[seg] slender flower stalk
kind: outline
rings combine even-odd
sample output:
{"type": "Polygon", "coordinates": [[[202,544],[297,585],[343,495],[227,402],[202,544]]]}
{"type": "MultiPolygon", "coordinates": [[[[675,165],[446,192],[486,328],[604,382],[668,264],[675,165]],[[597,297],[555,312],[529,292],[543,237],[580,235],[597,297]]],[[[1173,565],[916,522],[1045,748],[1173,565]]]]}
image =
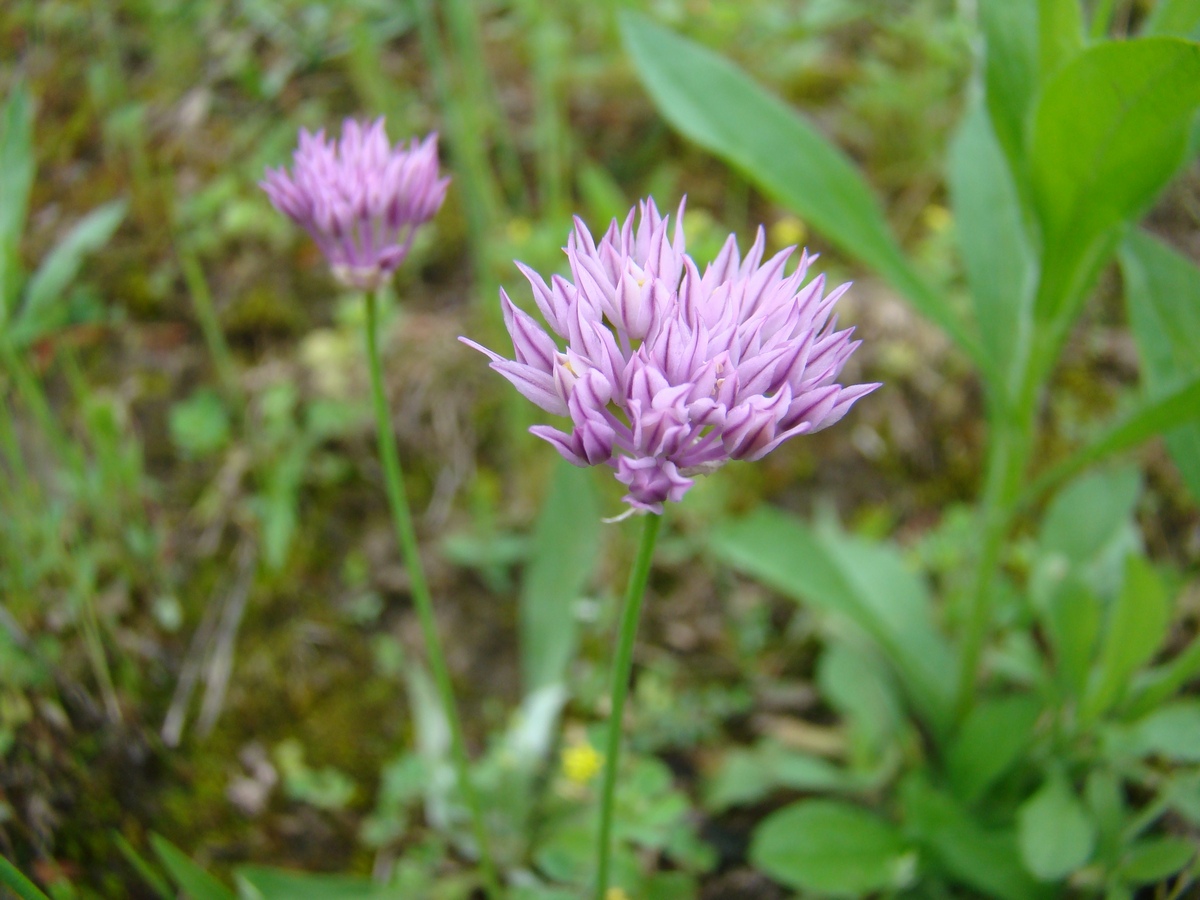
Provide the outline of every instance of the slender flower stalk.
{"type": "Polygon", "coordinates": [[[534,300],[550,333],[501,291],[501,305],[516,357],[509,360],[469,339],[459,339],[488,356],[493,368],[540,408],[570,420],[569,431],[538,424],[530,429],[576,466],[607,464],[628,490],[623,500],[645,517],[643,536],[628,587],[613,664],[611,704],[598,832],[596,900],[606,900],[622,720],[629,684],[636,630],[664,502],[682,500],[698,475],[711,473],[732,460],[758,460],[790,438],[832,425],[878,384],[841,385],[836,379],[858,343],[850,339],[851,330],[838,330],[831,309],[849,285],[825,293],[823,275],[804,284],[813,257],[803,252],[792,274],[784,274],[794,246],[764,262],[764,230],[743,258],[733,234],[704,272],[685,251],[681,203],[672,232],[652,200],[646,200],[621,225],[614,221],[598,243],[578,217],[565,248],[572,280],[554,275],[549,284],[529,268],[517,264],[532,286],[534,300]]]}
{"type": "Polygon", "coordinates": [[[450,676],[437,629],[432,600],[420,558],[413,522],[403,486],[403,472],[390,421],[377,344],[377,300],[374,291],[366,294],[366,342],[379,450],[385,477],[385,487],[396,535],[410,579],[412,595],[423,635],[429,663],[450,733],[454,766],[459,789],[470,812],[488,895],[497,900],[501,894],[479,801],[469,776],[469,761],[450,676]]]}
{"type": "Polygon", "coordinates": [[[449,179],[439,177],[436,135],[404,145],[390,146],[382,118],[367,126],[347,119],[339,141],[327,141],[323,132],[313,135],[302,129],[291,174],[284,169],[268,170],[261,184],[275,207],[307,230],[321,249],[337,281],[365,292],[365,338],[374,414],[386,493],[397,541],[409,575],[412,594],[440,704],[450,731],[453,763],[459,790],[469,811],[486,891],[491,900],[500,900],[501,891],[479,800],[469,776],[469,759],[449,671],[437,629],[433,603],[420,558],[415,530],[404,488],[403,473],[389,414],[378,347],[378,289],[388,282],[409,253],[417,229],[435,215],[444,199],[449,179]]]}
{"type": "Polygon", "coordinates": [[[624,708],[632,672],[633,649],[653,553],[662,519],[661,515],[650,513],[644,515],[643,533],[634,565],[631,571],[623,606],[613,664],[611,684],[611,704],[604,760],[604,773],[601,791],[597,852],[596,900],[606,900],[612,844],[612,823],[624,708]]]}

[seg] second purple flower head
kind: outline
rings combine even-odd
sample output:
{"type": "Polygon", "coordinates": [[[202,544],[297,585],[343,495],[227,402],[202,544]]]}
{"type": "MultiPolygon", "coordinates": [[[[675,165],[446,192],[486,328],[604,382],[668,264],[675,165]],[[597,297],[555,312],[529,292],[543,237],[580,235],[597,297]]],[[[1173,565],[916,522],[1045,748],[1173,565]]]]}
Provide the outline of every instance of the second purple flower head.
{"type": "Polygon", "coordinates": [[[824,275],[804,285],[811,258],[804,252],[790,276],[784,270],[794,246],[763,262],[765,239],[763,229],[743,259],[733,234],[703,273],[685,250],[681,204],[672,230],[651,199],[639,204],[640,218],[635,229],[635,209],[620,227],[615,220],[598,243],[578,217],[566,248],[572,280],[554,276],[549,282],[519,263],[550,333],[500,291],[505,320],[514,344],[515,359],[509,360],[466,338],[460,340],[488,355],[494,368],[543,410],[571,419],[568,431],[540,425],[530,429],[576,466],[608,464],[628,490],[625,499],[632,507],[660,514],[664,500],[679,501],[693,484],[693,476],[714,471],[732,459],[759,459],[795,435],[813,432],[837,422],[856,400],[880,386],[874,383],[844,386],[836,380],[858,342],[850,339],[852,329],[837,330],[832,308],[849,284],[824,294],[824,275]]]}
{"type": "Polygon", "coordinates": [[[327,259],[335,277],[346,286],[371,291],[386,282],[406,258],[417,228],[434,217],[444,200],[450,178],[439,178],[436,133],[419,142],[414,138],[407,147],[389,144],[382,117],[367,125],[348,118],[344,123],[340,140],[327,140],[323,130],[314,135],[302,128],[291,174],[283,168],[268,170],[261,184],[274,206],[308,231],[327,259]]]}

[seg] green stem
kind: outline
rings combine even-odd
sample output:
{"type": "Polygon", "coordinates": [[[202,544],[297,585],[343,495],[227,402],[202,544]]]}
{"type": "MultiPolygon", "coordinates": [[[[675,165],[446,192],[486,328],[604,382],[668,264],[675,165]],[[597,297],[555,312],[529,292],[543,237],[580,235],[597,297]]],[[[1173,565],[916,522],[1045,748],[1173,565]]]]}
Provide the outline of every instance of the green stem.
{"type": "Polygon", "coordinates": [[[1025,367],[1025,377],[1016,392],[1017,400],[1009,405],[1004,398],[995,400],[990,415],[990,440],[982,501],[983,535],[981,551],[975,574],[959,670],[956,710],[960,723],[972,707],[984,646],[992,621],[992,603],[1001,566],[1003,546],[1011,525],[1032,449],[1040,382],[1036,353],[1025,367]]]}
{"type": "Polygon", "coordinates": [[[478,798],[469,777],[467,752],[450,676],[437,630],[432,601],[420,559],[414,526],[403,486],[403,475],[385,395],[377,342],[377,300],[375,292],[368,292],[365,297],[366,309],[365,335],[380,455],[385,477],[386,491],[397,539],[410,579],[412,596],[422,631],[429,663],[439,695],[440,703],[450,729],[453,761],[459,788],[470,812],[487,894],[493,900],[499,900],[501,893],[478,798]]]}
{"type": "Polygon", "coordinates": [[[596,900],[604,900],[607,890],[612,840],[611,836],[615,790],[618,768],[622,719],[631,674],[633,649],[652,557],[662,519],[662,515],[646,515],[641,541],[628,584],[619,629],[618,641],[613,664],[611,688],[611,703],[601,798],[600,821],[598,834],[596,900]]]}
{"type": "Polygon", "coordinates": [[[218,379],[229,400],[240,404],[241,396],[236,364],[222,331],[205,275],[194,252],[181,239],[176,239],[177,256],[203,337],[217,373],[218,379]]]}
{"type": "Polygon", "coordinates": [[[110,719],[113,723],[119,723],[123,719],[113,677],[108,662],[102,634],[102,625],[95,603],[94,570],[89,561],[78,567],[77,601],[82,609],[81,629],[100,692],[110,719]]]}

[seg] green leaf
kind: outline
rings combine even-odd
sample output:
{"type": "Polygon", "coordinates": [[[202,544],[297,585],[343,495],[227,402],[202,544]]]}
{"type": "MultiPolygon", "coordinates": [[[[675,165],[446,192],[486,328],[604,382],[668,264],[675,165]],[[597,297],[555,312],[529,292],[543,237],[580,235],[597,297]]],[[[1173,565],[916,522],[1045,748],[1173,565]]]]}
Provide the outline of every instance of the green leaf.
{"type": "Polygon", "coordinates": [[[234,893],[190,859],[189,857],[160,835],[153,832],[150,836],[151,845],[169,875],[190,900],[235,900],[234,893]]]}
{"type": "Polygon", "coordinates": [[[11,863],[4,857],[0,856],[0,883],[11,889],[20,900],[50,900],[32,881],[27,878],[11,863]]]}
{"type": "Polygon", "coordinates": [[[1057,670],[1064,687],[1074,696],[1079,697],[1085,690],[1101,625],[1101,603],[1082,578],[1068,577],[1050,599],[1044,619],[1050,641],[1053,646],[1057,670]]]}
{"type": "Polygon", "coordinates": [[[1200,404],[1200,372],[1167,389],[1155,398],[1142,401],[1087,445],[1039,476],[1020,498],[1021,505],[1027,505],[1048,491],[1097,462],[1106,458],[1137,446],[1156,434],[1167,432],[1167,443],[1188,484],[1192,486],[1193,495],[1200,498],[1200,444],[1200,427],[1186,424],[1195,422],[1200,404]],[[1192,452],[1192,441],[1195,445],[1194,456],[1185,455],[1192,452]]]}
{"type": "MultiPolygon", "coordinates": [[[[1014,173],[1022,173],[1024,169],[1028,113],[1038,87],[1040,67],[1038,48],[1038,9],[1034,0],[981,0],[979,7],[980,22],[985,38],[984,75],[988,110],[995,133],[1014,173]]],[[[1024,182],[1019,177],[1018,186],[1024,182]]]]}
{"type": "Polygon", "coordinates": [[[1105,260],[1121,224],[1144,212],[1183,161],[1191,116],[1200,101],[1200,46],[1172,38],[1144,38],[1118,42],[1105,42],[1084,50],[1047,83],[1035,110],[1031,136],[1030,169],[1035,207],[1043,230],[1042,260],[1045,267],[1035,306],[1035,321],[1052,322],[1060,336],[1082,301],[1084,291],[1105,260]]]}
{"type": "MultiPolygon", "coordinates": [[[[1028,336],[1034,282],[1033,259],[1022,222],[1019,198],[1002,151],[983,108],[977,102],[972,104],[950,146],[948,181],[956,234],[963,259],[982,346],[993,362],[995,371],[1003,376],[1010,371],[1016,350],[1028,336]]],[[[993,385],[998,392],[1004,391],[1004,384],[993,385]]]]}
{"type": "Polygon", "coordinates": [[[1017,181],[1018,190],[1023,190],[1030,115],[1040,87],[1082,48],[1082,22],[1077,0],[981,0],[979,7],[980,24],[985,38],[984,73],[988,111],[997,137],[1017,181]]]}
{"type": "Polygon", "coordinates": [[[1133,739],[1136,747],[1143,753],[1156,755],[1178,762],[1200,762],[1200,701],[1189,699],[1168,704],[1137,722],[1133,728],[1133,739]]]}
{"type": "Polygon", "coordinates": [[[1081,6],[1078,0],[1038,0],[1039,62],[1043,79],[1055,72],[1072,59],[1083,48],[1083,23],[1081,6]]]}
{"type": "Polygon", "coordinates": [[[962,809],[952,798],[933,789],[918,776],[911,776],[903,782],[900,789],[906,825],[931,852],[941,867],[963,883],[999,900],[1040,900],[1051,895],[1048,889],[1034,881],[1019,863],[1016,837],[1009,831],[986,828],[962,809]]]}
{"type": "Polygon", "coordinates": [[[904,888],[913,881],[916,873],[916,854],[906,840],[890,823],[859,807],[827,800],[808,800],[793,804],[772,814],[759,825],[752,838],[750,857],[755,866],[772,878],[790,887],[832,895],[853,897],[863,893],[904,888]]]}
{"type": "Polygon", "coordinates": [[[830,706],[848,719],[851,734],[874,761],[895,738],[903,720],[902,712],[890,674],[881,664],[872,648],[863,648],[845,640],[835,638],[826,644],[818,663],[817,682],[821,693],[830,706]]]}
{"type": "MultiPolygon", "coordinates": [[[[1125,285],[1130,324],[1141,356],[1146,390],[1151,397],[1164,398],[1179,379],[1188,378],[1193,386],[1200,380],[1200,356],[1195,351],[1200,345],[1200,270],[1189,260],[1145,232],[1135,232],[1124,242],[1119,256],[1125,285]]],[[[1169,431],[1166,437],[1167,447],[1193,497],[1200,499],[1200,421],[1200,405],[1193,391],[1183,415],[1192,422],[1169,431]]]]}
{"type": "Polygon", "coordinates": [[[1168,661],[1143,673],[1135,685],[1135,695],[1130,704],[1130,714],[1138,715],[1158,707],[1179,691],[1200,673],[1200,636],[1196,636],[1187,646],[1168,661]]]}
{"type": "Polygon", "coordinates": [[[1165,35],[1196,39],[1200,36],[1200,2],[1196,0],[1159,0],[1148,16],[1143,27],[1143,35],[1165,35]]]}
{"type": "Polygon", "coordinates": [[[374,883],[367,879],[330,875],[320,875],[259,866],[242,866],[236,870],[235,875],[242,893],[258,900],[404,900],[405,894],[398,889],[374,883]]]}
{"type": "Polygon", "coordinates": [[[0,117],[0,197],[0,326],[5,326],[15,307],[22,280],[20,245],[26,221],[35,168],[33,137],[33,101],[22,81],[14,86],[0,117]]]}
{"type": "Polygon", "coordinates": [[[976,338],[968,334],[947,300],[928,285],[907,260],[891,233],[878,202],[850,160],[795,111],[724,58],[628,9],[619,15],[623,41],[640,78],[664,117],[686,136],[734,166],[768,195],[796,211],[842,251],[870,266],[902,292],[920,312],[938,324],[976,360],[981,359],[976,338]]]}
{"type": "Polygon", "coordinates": [[[140,878],[156,893],[161,900],[175,900],[175,893],[162,874],[129,843],[120,832],[114,831],[113,838],[117,848],[135,870],[140,878]]]}
{"type": "Polygon", "coordinates": [[[907,567],[895,548],[857,539],[829,529],[818,534],[787,514],[765,507],[740,520],[727,522],[713,530],[708,543],[718,558],[786,595],[852,622],[876,642],[900,678],[910,702],[933,728],[944,731],[951,715],[953,686],[945,673],[953,670],[951,649],[933,625],[931,605],[926,584],[907,567]]]}
{"type": "Polygon", "coordinates": [[[1027,800],[1018,811],[1018,840],[1022,861],[1034,876],[1044,881],[1060,880],[1084,865],[1090,858],[1096,842],[1096,825],[1063,776],[1050,775],[1039,791],[1027,800]]]}
{"type": "Polygon", "coordinates": [[[560,461],[535,529],[530,559],[524,573],[520,596],[521,658],[523,680],[527,693],[562,682],[577,645],[576,604],[592,575],[598,562],[602,530],[599,502],[590,473],[560,461]]]}
{"type": "Polygon", "coordinates": [[[1194,826],[1200,826],[1200,771],[1193,770],[1187,773],[1176,772],[1165,779],[1161,793],[1168,801],[1172,809],[1194,826]]]}
{"type": "Polygon", "coordinates": [[[1131,516],[1140,490],[1140,474],[1136,468],[1128,466],[1109,472],[1090,473],[1071,483],[1054,498],[1044,515],[1038,539],[1039,553],[1045,556],[1062,556],[1069,564],[1077,566],[1091,562],[1116,538],[1131,516]]]}
{"type": "Polygon", "coordinates": [[[725,754],[714,773],[706,780],[704,795],[706,808],[717,813],[731,806],[755,803],[782,787],[794,790],[830,792],[853,790],[864,786],[859,779],[825,759],[806,753],[789,749],[771,741],[765,741],[751,748],[732,750],[725,754]]]}
{"type": "Polygon", "coordinates": [[[1080,715],[1086,719],[1096,717],[1112,706],[1128,688],[1130,676],[1155,655],[1166,636],[1170,622],[1171,606],[1167,589],[1150,562],[1138,556],[1131,556],[1127,559],[1124,582],[1109,615],[1099,659],[1097,675],[1081,706],[1080,715]]]}
{"type": "Polygon", "coordinates": [[[949,750],[946,761],[947,770],[957,795],[966,803],[972,803],[978,799],[1022,757],[1032,741],[1034,727],[1042,707],[1036,698],[1025,694],[980,701],[970,712],[949,750]]]}
{"type": "Polygon", "coordinates": [[[1183,869],[1197,855],[1197,846],[1194,840],[1178,837],[1163,837],[1139,841],[1130,847],[1118,870],[1120,876],[1126,881],[1136,885],[1161,883],[1183,869]]]}
{"type": "Polygon", "coordinates": [[[171,407],[168,420],[170,436],[177,449],[187,458],[202,458],[222,449],[228,441],[230,434],[230,419],[229,414],[219,394],[209,388],[200,388],[184,400],[171,407]]]}
{"type": "Polygon", "coordinates": [[[38,339],[65,321],[67,309],[64,303],[64,292],[76,277],[85,257],[106,245],[124,217],[127,205],[123,200],[108,202],[85,215],[48,254],[28,282],[24,303],[13,326],[19,336],[13,339],[19,345],[26,345],[38,339]]]}

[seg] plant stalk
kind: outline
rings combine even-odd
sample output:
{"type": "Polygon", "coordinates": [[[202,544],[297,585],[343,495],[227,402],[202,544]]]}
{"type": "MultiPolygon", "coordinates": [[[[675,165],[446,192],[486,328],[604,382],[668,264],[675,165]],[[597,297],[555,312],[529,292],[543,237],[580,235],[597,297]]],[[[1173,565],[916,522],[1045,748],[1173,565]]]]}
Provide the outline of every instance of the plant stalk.
{"type": "Polygon", "coordinates": [[[960,664],[956,702],[957,721],[961,722],[973,705],[983,650],[992,621],[992,603],[1001,566],[1003,546],[1012,523],[1032,450],[1040,387],[1038,358],[1036,352],[1024,367],[1025,375],[1018,389],[1016,403],[1005,403],[1006,398],[997,400],[991,418],[990,437],[982,501],[983,532],[982,547],[975,575],[960,664]]]}
{"type": "Polygon", "coordinates": [[[459,788],[470,812],[487,894],[491,900],[500,900],[501,892],[478,797],[469,778],[467,751],[450,676],[437,629],[431,596],[420,559],[415,531],[403,484],[403,473],[391,425],[388,406],[384,390],[377,340],[377,297],[373,290],[365,295],[366,312],[365,335],[380,457],[385,477],[386,491],[396,536],[410,579],[412,596],[422,631],[428,660],[450,732],[454,767],[459,788]]]}
{"type": "Polygon", "coordinates": [[[633,649],[651,562],[662,519],[662,515],[650,514],[644,517],[645,521],[641,541],[628,584],[621,617],[612,673],[611,702],[602,788],[597,854],[597,875],[595,900],[605,900],[611,855],[613,810],[619,758],[622,719],[631,674],[633,649]]]}

